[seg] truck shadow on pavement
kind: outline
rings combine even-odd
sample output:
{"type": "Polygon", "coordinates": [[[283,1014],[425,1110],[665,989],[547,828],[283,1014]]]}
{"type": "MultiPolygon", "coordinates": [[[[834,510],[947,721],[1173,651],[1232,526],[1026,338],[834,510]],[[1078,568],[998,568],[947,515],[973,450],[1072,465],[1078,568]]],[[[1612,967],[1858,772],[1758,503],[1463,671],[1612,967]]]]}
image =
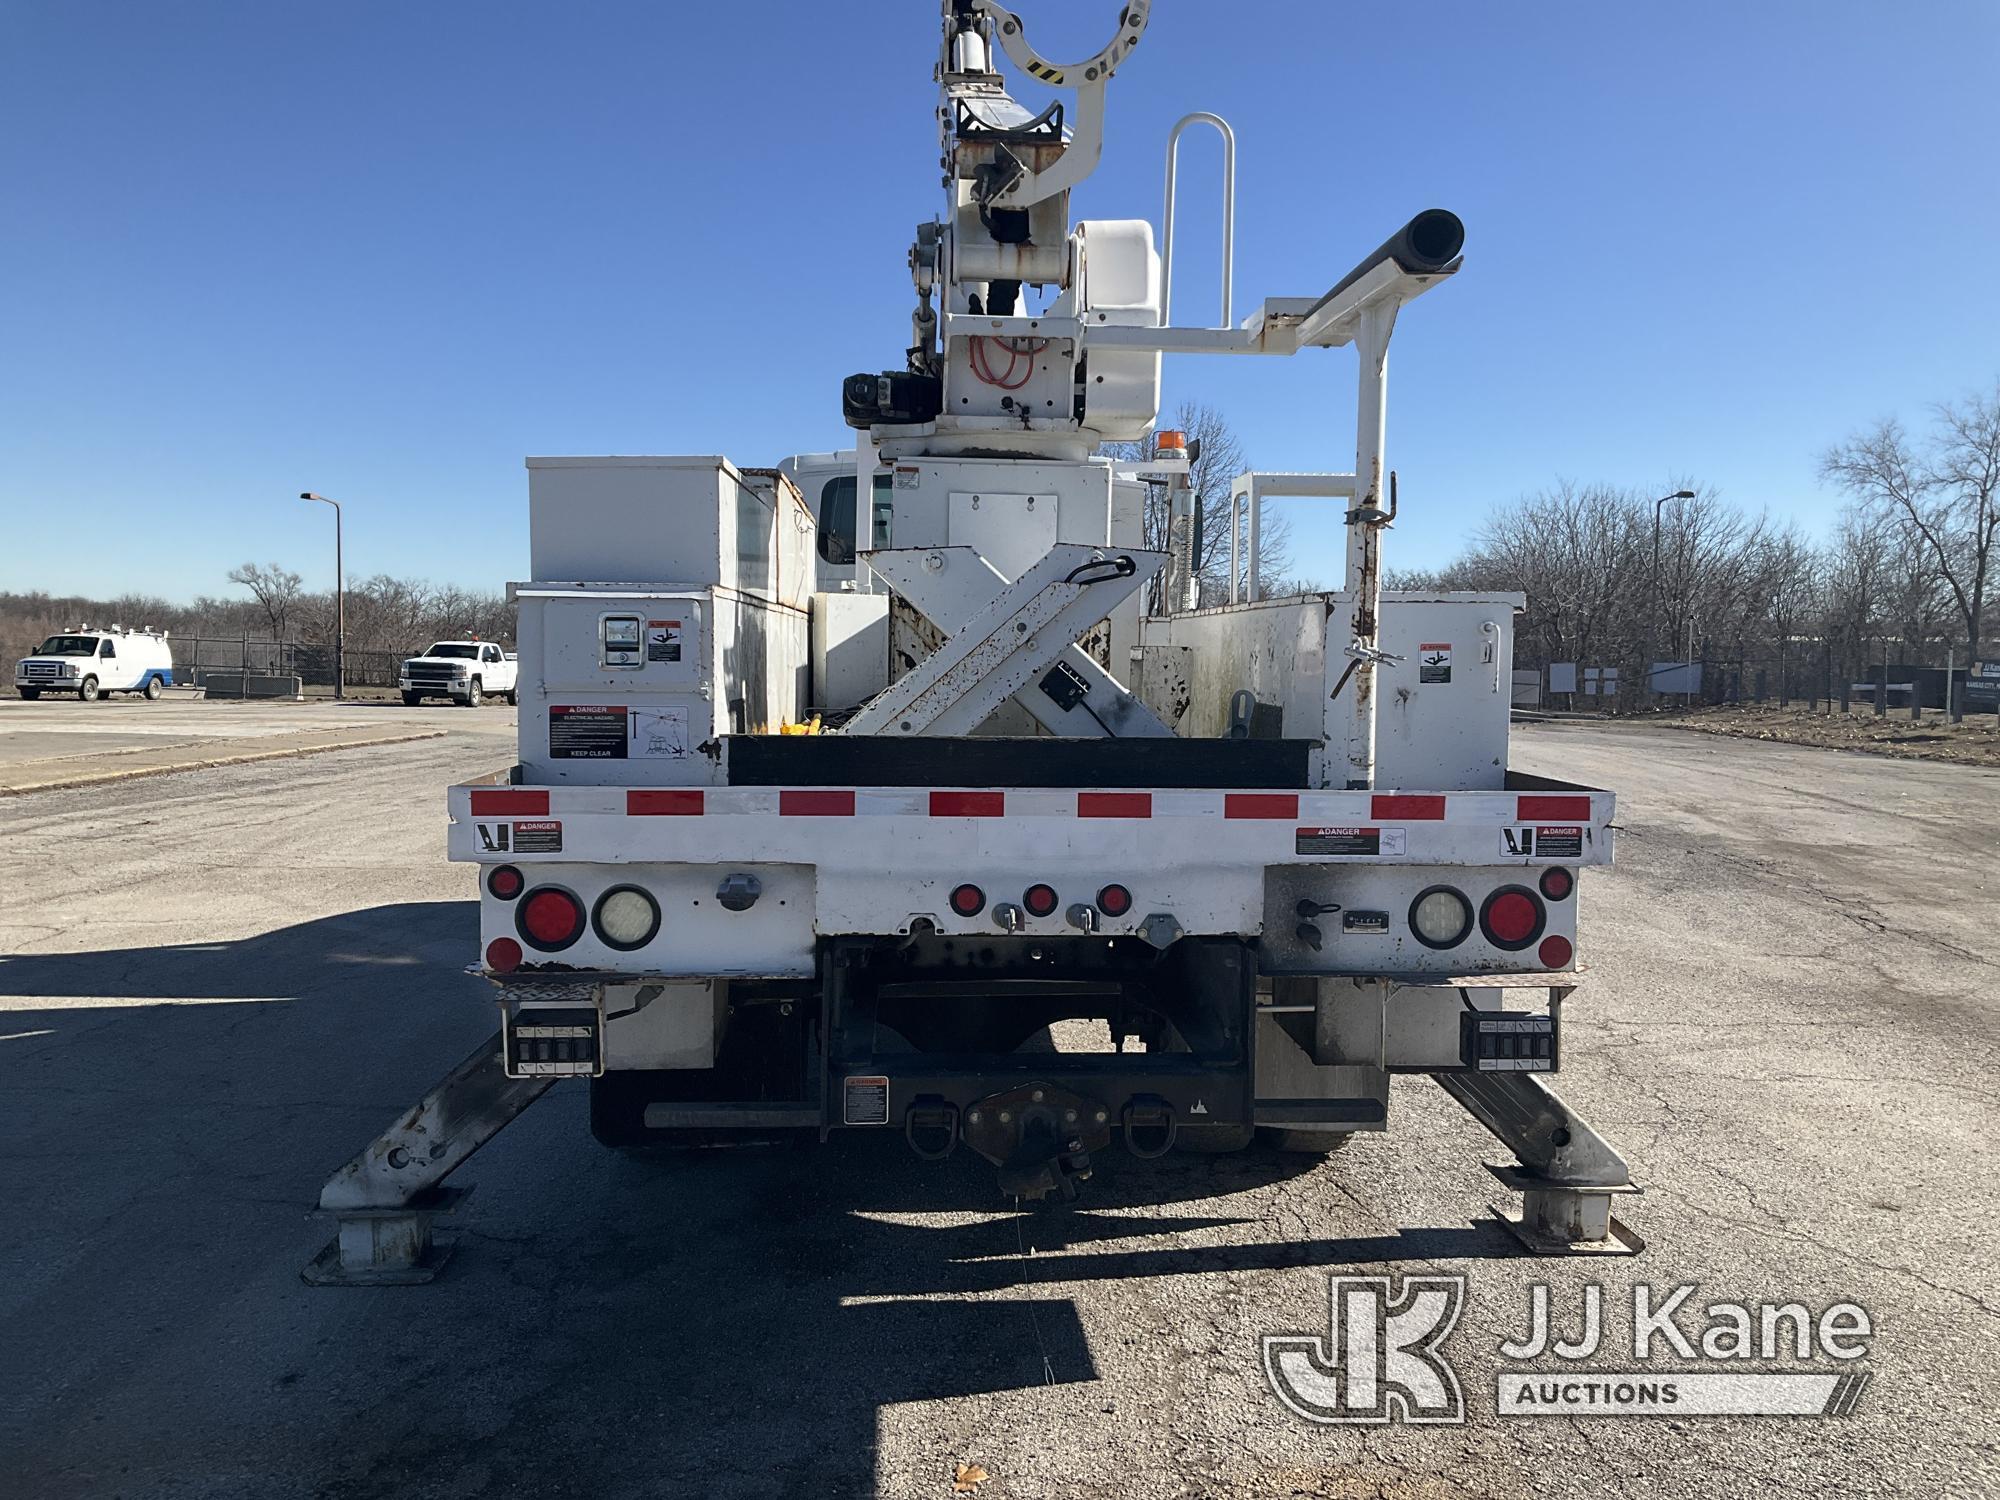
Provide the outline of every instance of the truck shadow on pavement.
{"type": "Polygon", "coordinates": [[[582,1087],[554,1089],[458,1174],[477,1183],[454,1260],[428,1288],[308,1289],[296,1273],[330,1229],[305,1217],[324,1179],[493,1026],[487,986],[458,972],[476,924],[475,902],[375,907],[225,943],[0,958],[0,1157],[26,1230],[0,1239],[0,1450],[18,1456],[22,1493],[256,1495],[873,1495],[889,1467],[904,1475],[935,1444],[936,1491],[948,1493],[954,1460],[979,1460],[980,1407],[886,1417],[891,1406],[1089,1386],[1062,1401],[1112,1412],[1150,1397],[1162,1360],[1226,1359],[1257,1381],[1255,1332],[1212,1322],[1210,1276],[1509,1256],[1511,1242],[1490,1226],[1385,1232],[1356,1212],[1348,1233],[1292,1240],[1270,1222],[1274,1197],[1342,1164],[1261,1151],[1138,1162],[1113,1149],[1076,1206],[1009,1208],[986,1165],[962,1150],[944,1164],[918,1162],[898,1140],[841,1138],[826,1146],[636,1157],[601,1150],[588,1136],[582,1087]],[[1214,1352],[1187,1353],[1189,1321],[1214,1352]]]}

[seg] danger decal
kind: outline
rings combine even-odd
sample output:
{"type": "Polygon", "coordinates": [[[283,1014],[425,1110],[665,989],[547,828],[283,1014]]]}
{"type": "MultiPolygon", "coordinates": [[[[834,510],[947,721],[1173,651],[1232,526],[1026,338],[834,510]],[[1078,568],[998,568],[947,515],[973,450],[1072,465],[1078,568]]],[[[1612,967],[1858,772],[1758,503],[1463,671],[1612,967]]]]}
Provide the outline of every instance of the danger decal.
{"type": "Polygon", "coordinates": [[[1407,830],[1399,827],[1298,827],[1295,836],[1295,852],[1300,855],[1335,856],[1360,856],[1403,855],[1407,853],[1407,830]]]}
{"type": "Polygon", "coordinates": [[[549,710],[549,755],[551,759],[626,759],[628,754],[627,708],[623,705],[552,705],[549,710]]]}
{"type": "Polygon", "coordinates": [[[1534,858],[1551,860],[1578,859],[1583,857],[1584,828],[1580,825],[1528,825],[1506,827],[1501,830],[1500,855],[1510,858],[1534,858]]]}
{"type": "Polygon", "coordinates": [[[1453,649],[1451,643],[1421,643],[1419,647],[1419,684],[1448,684],[1451,680],[1453,649]]]}

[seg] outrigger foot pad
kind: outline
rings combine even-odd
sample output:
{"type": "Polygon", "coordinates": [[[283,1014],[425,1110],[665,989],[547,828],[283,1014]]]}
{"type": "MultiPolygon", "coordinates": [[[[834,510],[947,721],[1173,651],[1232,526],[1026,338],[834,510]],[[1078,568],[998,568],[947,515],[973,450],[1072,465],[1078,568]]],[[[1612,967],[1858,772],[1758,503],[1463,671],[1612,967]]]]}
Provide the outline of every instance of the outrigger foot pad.
{"type": "Polygon", "coordinates": [[[1643,1239],[1609,1212],[1613,1195],[1641,1193],[1636,1185],[1611,1186],[1563,1184],[1542,1178],[1519,1167],[1487,1164],[1488,1168],[1503,1185],[1522,1194],[1522,1206],[1518,1211],[1499,1204],[1490,1205],[1494,1216],[1528,1252],[1545,1256],[1631,1256],[1645,1249],[1643,1239]]]}
{"type": "Polygon", "coordinates": [[[446,1186],[442,1180],[550,1088],[553,1077],[510,1078],[506,1069],[503,1033],[484,1041],[414,1106],[330,1178],[321,1191],[317,1210],[337,1223],[336,1237],[300,1273],[309,1285],[415,1285],[432,1280],[451,1253],[452,1244],[433,1239],[434,1221],[460,1207],[471,1190],[469,1185],[446,1186]]]}
{"type": "Polygon", "coordinates": [[[454,1212],[472,1192],[471,1186],[442,1186],[408,1204],[391,1208],[360,1208],[321,1211],[321,1216],[336,1220],[336,1235],[301,1271],[302,1280],[313,1286],[372,1286],[424,1284],[434,1279],[456,1249],[455,1238],[439,1239],[434,1236],[434,1220],[454,1212]]]}
{"type": "Polygon", "coordinates": [[[1494,1215],[1529,1252],[1540,1255],[1634,1255],[1644,1248],[1643,1239],[1610,1215],[1612,1197],[1639,1192],[1618,1152],[1554,1091],[1542,1073],[1468,1070],[1433,1074],[1441,1087],[1518,1157],[1518,1165],[1488,1167],[1505,1187],[1523,1194],[1520,1212],[1495,1205],[1494,1215]]]}

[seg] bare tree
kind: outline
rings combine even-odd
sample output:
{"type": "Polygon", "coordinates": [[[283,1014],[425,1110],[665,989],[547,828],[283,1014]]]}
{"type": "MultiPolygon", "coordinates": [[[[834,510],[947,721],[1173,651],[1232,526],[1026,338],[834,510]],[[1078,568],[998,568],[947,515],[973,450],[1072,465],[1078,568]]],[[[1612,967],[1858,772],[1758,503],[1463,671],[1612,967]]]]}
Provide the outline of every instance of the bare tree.
{"type": "MultiPolygon", "coordinates": [[[[1198,455],[1191,464],[1191,477],[1199,508],[1203,541],[1199,580],[1202,605],[1220,603],[1230,596],[1232,563],[1230,498],[1233,481],[1249,467],[1242,443],[1220,410],[1201,402],[1184,400],[1159,427],[1183,432],[1198,455]]],[[[1291,528],[1286,517],[1267,513],[1260,522],[1259,573],[1267,595],[1311,587],[1291,578],[1293,566],[1291,528]]],[[[1167,551],[1170,510],[1168,493],[1164,486],[1149,486],[1143,524],[1144,547],[1167,551]]],[[[1098,451],[1121,461],[1136,461],[1151,455],[1148,443],[1109,443],[1098,451]]],[[[1247,573],[1247,516],[1235,550],[1239,571],[1247,573]]],[[[1161,607],[1157,579],[1148,601],[1155,610],[1161,607]]]]}
{"type": "Polygon", "coordinates": [[[1919,541],[1930,567],[1950,594],[1971,649],[1981,648],[1986,596],[2000,539],[2000,382],[1992,393],[1934,407],[1935,430],[1926,448],[1917,446],[1892,417],[1828,450],[1821,460],[1821,474],[1845,488],[1861,505],[1878,514],[1894,518],[1919,541]]]}
{"type": "Polygon", "coordinates": [[[284,640],[287,620],[302,593],[302,576],[275,563],[261,565],[247,562],[227,573],[228,580],[249,590],[266,617],[274,640],[284,640]]]}

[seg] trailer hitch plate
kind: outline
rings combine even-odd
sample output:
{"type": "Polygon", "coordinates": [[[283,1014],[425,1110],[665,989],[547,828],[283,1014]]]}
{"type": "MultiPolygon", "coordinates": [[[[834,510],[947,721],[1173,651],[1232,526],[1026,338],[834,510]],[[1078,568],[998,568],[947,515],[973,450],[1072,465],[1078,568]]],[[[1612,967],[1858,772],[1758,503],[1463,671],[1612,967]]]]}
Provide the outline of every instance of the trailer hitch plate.
{"type": "Polygon", "coordinates": [[[1074,1199],[1078,1183],[1090,1177],[1092,1152],[1105,1150],[1111,1139],[1110,1112],[1102,1104],[1044,1082],[1034,1082],[980,1100],[965,1111],[962,1134],[968,1146],[999,1169],[1001,1190],[1008,1196],[1031,1201],[1052,1196],[1074,1199]]]}

